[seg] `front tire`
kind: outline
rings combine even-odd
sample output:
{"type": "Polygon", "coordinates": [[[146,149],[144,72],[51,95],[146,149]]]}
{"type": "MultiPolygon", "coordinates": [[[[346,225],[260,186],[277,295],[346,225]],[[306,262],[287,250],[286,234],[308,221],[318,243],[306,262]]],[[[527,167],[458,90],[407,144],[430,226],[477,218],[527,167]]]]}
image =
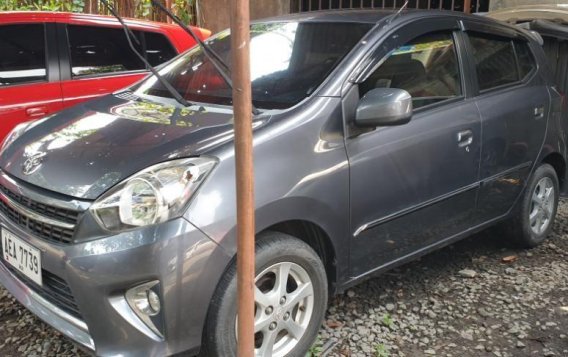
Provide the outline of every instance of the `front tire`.
{"type": "Polygon", "coordinates": [[[541,164],[535,171],[528,184],[519,206],[514,216],[507,224],[508,234],[513,243],[524,248],[532,248],[542,243],[547,237],[552,229],[556,215],[559,198],[559,182],[556,172],[552,166],[548,164],[541,164]]]}
{"type": "MultiPolygon", "coordinates": [[[[294,237],[276,232],[270,232],[257,238],[256,251],[255,334],[255,355],[262,357],[276,357],[291,356],[304,357],[316,338],[327,307],[328,288],[325,270],[320,258],[310,246],[294,237]]],[[[236,262],[233,262],[224,275],[216,291],[209,309],[204,335],[202,356],[236,356],[237,346],[236,336],[237,300],[236,262]]]]}

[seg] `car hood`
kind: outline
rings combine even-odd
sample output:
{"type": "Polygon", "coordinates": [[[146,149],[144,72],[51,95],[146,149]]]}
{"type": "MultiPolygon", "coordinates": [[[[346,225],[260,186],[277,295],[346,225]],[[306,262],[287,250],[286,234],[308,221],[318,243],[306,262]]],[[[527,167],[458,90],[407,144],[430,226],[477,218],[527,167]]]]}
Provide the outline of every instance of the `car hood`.
{"type": "MultiPolygon", "coordinates": [[[[10,175],[29,183],[59,193],[77,198],[90,200],[95,199],[111,187],[128,177],[154,164],[178,158],[200,155],[233,139],[233,119],[232,110],[213,108],[195,110],[138,99],[128,100],[111,95],[63,111],[29,129],[6,149],[0,159],[0,167],[10,175]]],[[[267,121],[260,119],[255,121],[255,129],[267,121]]]]}

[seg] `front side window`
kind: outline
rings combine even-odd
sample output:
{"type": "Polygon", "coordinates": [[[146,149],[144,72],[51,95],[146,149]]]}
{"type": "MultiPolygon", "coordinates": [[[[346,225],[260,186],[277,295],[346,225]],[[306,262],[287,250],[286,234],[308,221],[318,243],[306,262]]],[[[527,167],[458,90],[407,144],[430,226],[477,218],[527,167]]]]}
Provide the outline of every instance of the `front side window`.
{"type": "Polygon", "coordinates": [[[40,24],[23,24],[21,25],[8,25],[0,26],[0,86],[30,82],[43,81],[47,80],[45,41],[45,32],[44,25],[40,24]]]}
{"type": "Polygon", "coordinates": [[[513,45],[513,40],[502,38],[479,34],[469,34],[469,38],[471,45],[476,66],[479,88],[482,91],[509,84],[519,81],[519,75],[513,45]]]}
{"type": "MultiPolygon", "coordinates": [[[[144,70],[145,66],[130,48],[123,29],[119,28],[115,29],[108,28],[70,25],[68,29],[72,72],[73,76],[81,76],[130,71],[139,70],[144,70]]],[[[140,48],[137,49],[142,52],[140,48]]]]}
{"type": "Polygon", "coordinates": [[[360,96],[375,88],[394,88],[406,90],[412,97],[414,108],[419,108],[423,106],[436,103],[461,96],[461,84],[458,60],[454,43],[452,32],[441,32],[423,35],[394,50],[377,70],[359,86],[360,96]]]}
{"type": "MultiPolygon", "coordinates": [[[[269,109],[278,109],[289,108],[312,94],[356,44],[371,28],[371,24],[345,23],[334,23],[284,22],[282,23],[261,23],[251,25],[251,71],[253,102],[258,108],[269,109]]],[[[164,68],[160,72],[187,101],[227,105],[232,104],[232,93],[208,58],[203,53],[199,46],[180,57],[164,68]]],[[[207,41],[212,48],[231,69],[231,41],[229,31],[224,31],[207,41]]],[[[170,93],[153,77],[151,77],[137,89],[137,94],[171,98],[170,93]]]]}

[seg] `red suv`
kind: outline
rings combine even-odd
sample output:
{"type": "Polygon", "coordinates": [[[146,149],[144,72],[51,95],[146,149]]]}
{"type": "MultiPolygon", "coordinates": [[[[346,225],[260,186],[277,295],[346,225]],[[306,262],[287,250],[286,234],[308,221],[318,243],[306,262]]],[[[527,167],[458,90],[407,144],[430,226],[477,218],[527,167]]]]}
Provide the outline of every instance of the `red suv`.
{"type": "MultiPolygon", "coordinates": [[[[85,100],[109,93],[129,85],[143,78],[148,72],[143,63],[129,48],[124,31],[116,19],[106,16],[65,13],[39,12],[0,12],[0,141],[18,123],[42,117],[85,100]]],[[[146,57],[149,63],[155,66],[167,61],[194,45],[195,41],[177,25],[129,19],[125,21],[139,40],[139,49],[146,57]]],[[[211,31],[195,28],[196,34],[204,39],[210,35],[211,31]]]]}

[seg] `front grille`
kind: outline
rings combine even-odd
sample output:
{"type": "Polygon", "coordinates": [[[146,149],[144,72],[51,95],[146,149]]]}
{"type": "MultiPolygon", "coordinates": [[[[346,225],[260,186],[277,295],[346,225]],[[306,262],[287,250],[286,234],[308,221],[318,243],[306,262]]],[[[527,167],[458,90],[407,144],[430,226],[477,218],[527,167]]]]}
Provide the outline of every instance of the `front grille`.
{"type": "MultiPolygon", "coordinates": [[[[29,231],[39,238],[54,242],[68,244],[72,242],[72,238],[74,233],[74,229],[65,228],[37,220],[22,213],[16,210],[0,199],[0,211],[12,221],[21,227],[29,231]]],[[[41,216],[76,226],[80,212],[55,207],[34,201],[24,196],[15,193],[0,184],[0,191],[13,201],[41,216]]]]}
{"type": "Polygon", "coordinates": [[[123,92],[114,94],[114,96],[119,98],[122,99],[130,101],[135,101],[139,99],[140,98],[133,93],[134,92],[129,91],[125,91],[123,92]]]}
{"type": "Polygon", "coordinates": [[[68,223],[75,224],[78,218],[79,212],[74,211],[55,207],[40,203],[32,200],[28,198],[15,193],[9,190],[5,186],[0,185],[0,191],[1,191],[13,200],[29,208],[35,212],[44,216],[52,218],[68,223]]]}
{"type": "Polygon", "coordinates": [[[42,278],[43,286],[39,286],[5,262],[3,258],[0,258],[0,260],[4,266],[8,269],[30,288],[47,301],[56,306],[70,315],[83,321],[83,318],[73,296],[69,287],[65,281],[59,277],[45,270],[42,270],[42,278]]]}

